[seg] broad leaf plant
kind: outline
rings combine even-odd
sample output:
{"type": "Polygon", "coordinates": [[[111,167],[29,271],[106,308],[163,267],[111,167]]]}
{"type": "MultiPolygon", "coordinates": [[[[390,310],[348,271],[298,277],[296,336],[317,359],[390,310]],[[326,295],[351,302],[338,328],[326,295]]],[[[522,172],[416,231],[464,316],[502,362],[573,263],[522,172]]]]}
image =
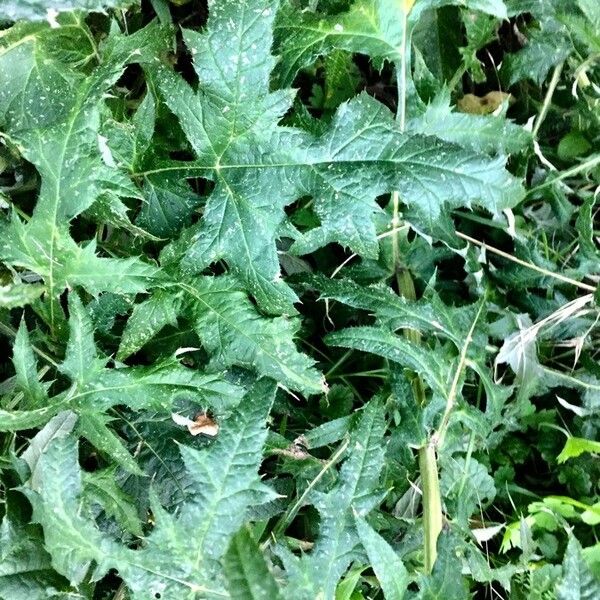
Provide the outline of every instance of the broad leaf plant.
{"type": "Polygon", "coordinates": [[[324,600],[493,598],[582,600],[600,597],[600,347],[598,198],[600,185],[600,7],[595,0],[214,0],[3,0],[0,4],[0,580],[0,600],[197,600],[207,598],[324,600]]]}

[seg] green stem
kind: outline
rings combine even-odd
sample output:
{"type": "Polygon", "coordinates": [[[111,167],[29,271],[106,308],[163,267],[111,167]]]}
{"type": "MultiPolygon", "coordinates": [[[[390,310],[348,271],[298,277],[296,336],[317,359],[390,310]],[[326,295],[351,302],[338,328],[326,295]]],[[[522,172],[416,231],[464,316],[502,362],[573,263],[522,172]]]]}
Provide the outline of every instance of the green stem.
{"type": "Polygon", "coordinates": [[[546,116],[555,90],[559,82],[564,62],[561,62],[554,68],[551,80],[540,111],[532,129],[532,137],[535,139],[546,116]]]}
{"type": "Polygon", "coordinates": [[[600,154],[594,154],[585,161],[569,169],[563,171],[559,174],[553,177],[549,177],[542,183],[532,188],[531,187],[527,193],[527,197],[537,191],[551,185],[556,182],[569,178],[600,165],[600,154]]]}
{"type": "Polygon", "coordinates": [[[431,573],[437,556],[437,541],[442,529],[442,510],[437,461],[435,446],[429,442],[419,449],[419,465],[421,478],[423,513],[424,547],[424,569],[427,574],[431,573]]]}
{"type": "MultiPolygon", "coordinates": [[[[437,462],[435,446],[428,441],[419,451],[419,462],[423,499],[424,555],[424,566],[427,573],[431,573],[436,557],[437,540],[442,528],[442,511],[437,462]]],[[[409,37],[407,29],[408,25],[408,14],[414,2],[410,0],[406,0],[401,10],[403,22],[402,46],[400,50],[401,61],[397,68],[398,100],[398,110],[396,115],[401,131],[405,130],[406,114],[407,65],[409,37]]],[[[399,294],[410,300],[416,300],[416,292],[410,271],[401,264],[397,234],[393,235],[392,242],[393,265],[399,294]]],[[[422,407],[426,401],[424,386],[419,374],[415,374],[412,384],[415,402],[422,407]]],[[[399,193],[395,190],[392,194],[392,231],[400,228],[399,206],[400,202],[399,193]]],[[[414,344],[421,344],[421,333],[410,329],[404,329],[404,336],[414,344]]]]}

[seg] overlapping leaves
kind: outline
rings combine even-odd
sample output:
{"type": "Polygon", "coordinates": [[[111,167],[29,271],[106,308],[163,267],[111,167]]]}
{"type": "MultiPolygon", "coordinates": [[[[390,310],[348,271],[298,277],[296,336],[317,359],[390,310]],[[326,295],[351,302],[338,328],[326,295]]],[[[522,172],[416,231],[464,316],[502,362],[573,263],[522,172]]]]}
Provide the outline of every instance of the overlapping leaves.
{"type": "Polygon", "coordinates": [[[185,232],[180,240],[165,252],[165,261],[181,259],[184,272],[196,272],[222,258],[267,312],[293,311],[294,294],[281,280],[275,242],[285,217],[284,207],[301,196],[312,196],[320,225],[300,235],[291,250],[305,254],[334,241],[365,257],[377,257],[378,247],[373,216],[380,211],[375,199],[380,194],[397,190],[424,222],[430,224],[438,218],[443,206],[483,205],[494,214],[515,204],[523,196],[520,184],[503,169],[503,159],[492,160],[434,138],[402,134],[387,108],[364,94],[339,107],[327,132],[317,138],[302,130],[276,125],[289,106],[293,95],[290,90],[269,91],[269,76],[275,62],[270,53],[275,2],[215,2],[204,34],[187,32],[185,36],[200,83],[198,92],[174,74],[162,70],[157,79],[166,104],[175,113],[198,159],[185,168],[216,181],[200,224],[185,232]]]}

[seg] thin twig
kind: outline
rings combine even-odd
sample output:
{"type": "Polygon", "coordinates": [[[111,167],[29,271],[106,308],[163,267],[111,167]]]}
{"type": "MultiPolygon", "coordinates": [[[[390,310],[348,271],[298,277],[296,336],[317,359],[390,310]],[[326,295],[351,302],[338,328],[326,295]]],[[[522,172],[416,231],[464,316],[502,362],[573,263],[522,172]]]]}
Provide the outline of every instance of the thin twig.
{"type": "Polygon", "coordinates": [[[456,236],[485,249],[495,254],[522,266],[526,267],[541,274],[575,286],[590,292],[596,292],[595,287],[573,279],[561,274],[550,271],[544,268],[518,258],[497,248],[461,232],[456,231],[456,236]]]}
{"type": "Polygon", "coordinates": [[[536,138],[540,128],[546,116],[551,103],[552,97],[560,79],[564,63],[565,62],[560,62],[554,69],[540,112],[535,121],[532,131],[532,135],[534,139],[536,138]]]}

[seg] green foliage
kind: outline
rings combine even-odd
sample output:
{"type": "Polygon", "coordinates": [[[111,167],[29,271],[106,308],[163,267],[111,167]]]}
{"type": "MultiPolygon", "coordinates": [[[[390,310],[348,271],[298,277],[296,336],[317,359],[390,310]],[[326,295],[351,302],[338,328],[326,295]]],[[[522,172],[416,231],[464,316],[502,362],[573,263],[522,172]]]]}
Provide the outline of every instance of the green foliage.
{"type": "Polygon", "coordinates": [[[599,267],[598,184],[600,10],[594,0],[218,0],[206,1],[8,0],[0,10],[0,600],[200,600],[204,598],[330,600],[466,599],[473,597],[592,599],[600,596],[600,472],[599,267]]]}

